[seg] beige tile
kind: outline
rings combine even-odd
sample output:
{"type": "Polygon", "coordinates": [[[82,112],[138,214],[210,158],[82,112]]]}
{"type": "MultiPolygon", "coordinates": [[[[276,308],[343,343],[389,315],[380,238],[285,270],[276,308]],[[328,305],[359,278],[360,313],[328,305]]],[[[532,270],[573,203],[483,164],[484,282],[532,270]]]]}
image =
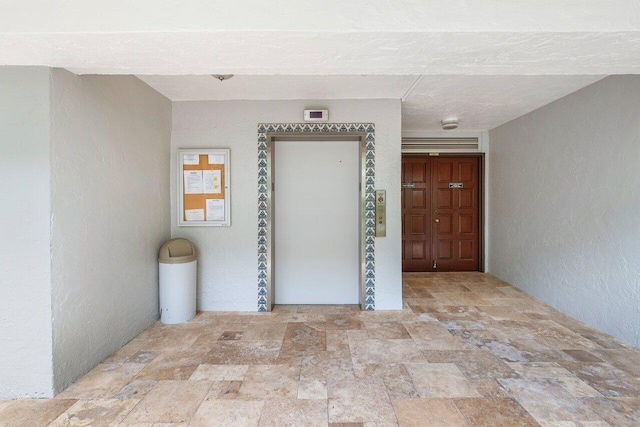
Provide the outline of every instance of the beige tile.
{"type": "Polygon", "coordinates": [[[590,398],[582,400],[603,419],[612,426],[640,426],[640,398],[590,398]]]}
{"type": "Polygon", "coordinates": [[[512,397],[510,393],[495,379],[486,379],[484,380],[474,380],[470,381],[472,385],[478,392],[483,398],[496,399],[506,399],[512,397]]]}
{"type": "Polygon", "coordinates": [[[117,426],[139,401],[134,400],[100,399],[98,400],[80,400],[72,406],[48,426],[53,427],[80,426],[105,427],[117,426]]]}
{"type": "Polygon", "coordinates": [[[150,334],[151,338],[142,345],[141,350],[160,351],[164,351],[171,350],[176,351],[188,349],[196,340],[201,335],[203,331],[199,329],[187,328],[176,325],[165,325],[161,328],[161,332],[157,334],[150,334]]]}
{"type": "Polygon", "coordinates": [[[612,349],[608,350],[593,350],[592,353],[593,354],[605,362],[613,365],[617,368],[624,371],[634,377],[640,377],[640,351],[636,349],[612,349]]]}
{"type": "Polygon", "coordinates": [[[511,394],[539,423],[546,422],[568,421],[581,422],[602,420],[584,401],[575,397],[555,381],[551,379],[529,378],[521,379],[514,378],[498,380],[511,394]]]}
{"type": "Polygon", "coordinates": [[[247,329],[242,336],[241,340],[271,340],[282,341],[284,337],[287,325],[284,323],[252,323],[247,329]]]}
{"type": "Polygon", "coordinates": [[[140,351],[143,346],[147,341],[138,337],[126,344],[101,363],[105,364],[124,363],[128,362],[131,357],[140,351]]]}
{"type": "Polygon", "coordinates": [[[288,323],[284,339],[282,345],[282,351],[287,352],[305,352],[326,351],[326,334],[324,330],[319,330],[307,323],[288,323]]]}
{"type": "Polygon", "coordinates": [[[539,341],[533,340],[522,340],[515,338],[513,339],[507,339],[484,342],[483,347],[489,350],[497,357],[506,362],[555,362],[563,360],[563,353],[539,341]]]}
{"type": "Polygon", "coordinates": [[[562,366],[569,370],[574,375],[605,396],[612,397],[640,397],[640,379],[634,377],[610,364],[602,363],[561,362],[562,366]]]}
{"type": "Polygon", "coordinates": [[[428,322],[417,322],[403,322],[404,325],[408,332],[422,350],[463,350],[462,341],[458,338],[452,335],[448,330],[438,323],[428,322]]]}
{"type": "Polygon", "coordinates": [[[203,363],[215,365],[223,364],[238,365],[263,364],[276,364],[282,343],[279,341],[269,340],[267,341],[218,341],[204,358],[203,363]]]}
{"type": "Polygon", "coordinates": [[[448,352],[455,354],[447,360],[441,360],[438,362],[454,362],[464,375],[471,380],[478,380],[504,378],[517,377],[517,373],[507,364],[488,351],[483,349],[474,351],[466,351],[448,352]]]}
{"type": "Polygon", "coordinates": [[[250,401],[246,400],[207,400],[200,405],[190,422],[189,427],[231,427],[235,426],[242,427],[257,427],[265,401],[259,400],[250,401]]]}
{"type": "Polygon", "coordinates": [[[469,380],[467,380],[457,366],[451,363],[435,363],[433,364],[405,364],[406,367],[420,396],[424,398],[434,398],[441,397],[445,398],[464,397],[482,397],[469,380]]]}
{"type": "Polygon", "coordinates": [[[472,398],[466,398],[464,399],[454,399],[457,407],[460,411],[470,423],[473,427],[529,427],[538,426],[538,422],[516,401],[508,398],[502,399],[472,398]]]}
{"type": "Polygon", "coordinates": [[[383,322],[365,321],[365,329],[367,330],[369,338],[376,339],[409,339],[411,338],[404,325],[400,322],[389,321],[383,322]]]}
{"type": "Polygon", "coordinates": [[[187,422],[195,412],[207,394],[211,386],[211,382],[207,381],[178,381],[168,380],[159,382],[129,414],[124,421],[128,423],[150,422],[159,423],[178,423],[187,422]]]}
{"type": "Polygon", "coordinates": [[[185,350],[177,351],[171,350],[162,353],[152,361],[137,375],[136,379],[141,380],[185,380],[189,378],[204,359],[206,353],[200,352],[196,352],[192,350],[185,350]]]}
{"type": "Polygon", "coordinates": [[[373,379],[378,378],[383,380],[389,397],[394,398],[415,398],[419,397],[418,393],[409,374],[404,365],[400,364],[366,364],[364,365],[354,365],[354,373],[358,379],[373,379]]]}
{"type": "Polygon", "coordinates": [[[350,358],[351,354],[349,345],[348,332],[354,332],[354,330],[349,331],[345,330],[327,330],[326,333],[326,345],[327,351],[333,352],[336,357],[346,357],[350,358]]]}
{"type": "Polygon", "coordinates": [[[297,397],[299,379],[300,377],[300,368],[286,365],[252,365],[248,370],[238,394],[238,398],[247,399],[293,398],[297,397]]]}
{"type": "Polygon", "coordinates": [[[640,426],[640,351],[606,334],[589,327],[486,273],[412,273],[403,275],[404,310],[360,312],[358,306],[276,306],[272,313],[201,312],[193,321],[177,325],[154,324],[55,399],[0,401],[0,425],[45,425],[60,416],[58,423],[114,423],[123,416],[129,402],[141,400],[120,425],[124,427],[185,427],[204,398],[193,424],[258,425],[266,399],[284,402],[281,412],[276,405],[267,410],[264,422],[285,423],[303,418],[308,409],[317,412],[316,402],[327,402],[323,424],[345,427],[386,427],[399,425],[389,398],[396,400],[398,411],[428,412],[423,418],[411,416],[410,421],[439,422],[442,407],[449,408],[443,416],[455,416],[448,399],[454,396],[454,402],[471,425],[539,425],[559,427],[576,426],[640,426]],[[75,398],[87,397],[70,410],[75,398]],[[288,418],[287,407],[296,415],[288,418]]]}
{"type": "Polygon", "coordinates": [[[298,389],[297,399],[327,399],[327,380],[324,378],[309,378],[301,376],[298,389]]]}
{"type": "Polygon", "coordinates": [[[601,348],[599,345],[568,329],[550,320],[543,320],[527,323],[526,326],[535,333],[538,338],[550,346],[561,350],[570,349],[596,350],[601,348]]]}
{"type": "Polygon", "coordinates": [[[5,402],[0,408],[0,427],[33,426],[45,426],[54,420],[61,414],[74,404],[77,400],[65,399],[19,399],[8,402],[5,402]]]}
{"type": "Polygon", "coordinates": [[[434,398],[436,399],[392,399],[393,407],[400,427],[434,427],[438,426],[449,427],[465,427],[469,425],[451,399],[434,398]]]}
{"type": "Polygon", "coordinates": [[[584,382],[576,377],[571,376],[569,377],[560,377],[555,379],[563,388],[569,392],[572,396],[580,398],[589,397],[603,397],[601,393],[594,389],[584,382]]]}
{"type": "Polygon", "coordinates": [[[221,335],[217,339],[223,341],[227,341],[240,340],[242,337],[244,332],[242,331],[223,331],[221,335]]]}
{"type": "Polygon", "coordinates": [[[126,385],[119,391],[115,394],[114,398],[123,400],[132,399],[141,399],[156,385],[157,381],[153,380],[133,380],[126,385]]]}
{"type": "Polygon", "coordinates": [[[329,423],[369,422],[382,423],[395,423],[396,421],[394,412],[383,382],[381,379],[364,379],[360,380],[335,382],[329,380],[328,385],[328,399],[329,423]]]}
{"type": "Polygon", "coordinates": [[[325,316],[326,322],[326,330],[358,330],[363,328],[362,320],[357,317],[357,315],[337,314],[331,314],[325,316]]]}
{"type": "Polygon", "coordinates": [[[385,364],[388,363],[409,363],[426,361],[425,357],[413,340],[400,339],[396,340],[381,339],[379,340],[366,339],[364,340],[350,340],[350,346],[354,363],[360,364],[375,363],[385,364]]]}
{"type": "Polygon", "coordinates": [[[242,385],[242,381],[214,381],[210,390],[206,397],[206,400],[217,399],[238,399],[238,395],[240,388],[242,385]]]}
{"type": "Polygon", "coordinates": [[[95,399],[104,398],[111,398],[121,389],[133,379],[145,366],[144,364],[126,364],[100,364],[92,370],[70,386],[64,391],[57,396],[60,398],[95,399]]]}
{"type": "Polygon", "coordinates": [[[259,427],[295,427],[299,426],[312,427],[325,427],[328,423],[327,400],[323,399],[317,400],[277,399],[266,400],[259,423],[259,427]]]}
{"type": "Polygon", "coordinates": [[[500,320],[523,321],[530,320],[527,316],[522,313],[515,310],[510,307],[504,306],[480,306],[479,309],[491,317],[492,319],[500,321],[500,320]]]}
{"type": "Polygon", "coordinates": [[[351,380],[355,379],[353,372],[353,367],[351,357],[336,356],[333,352],[325,352],[310,353],[302,357],[301,375],[310,378],[330,378],[334,380],[351,380]]]}
{"type": "Polygon", "coordinates": [[[246,373],[250,365],[215,365],[203,364],[198,366],[194,373],[191,375],[190,380],[228,381],[243,381],[246,373]]]}
{"type": "Polygon", "coordinates": [[[523,378],[547,378],[568,377],[573,376],[570,372],[555,362],[533,362],[531,363],[508,363],[509,367],[519,374],[519,376],[523,378]]]}
{"type": "Polygon", "coordinates": [[[571,361],[582,362],[592,362],[601,363],[604,361],[586,350],[563,350],[563,353],[567,354],[571,359],[571,361]]]}

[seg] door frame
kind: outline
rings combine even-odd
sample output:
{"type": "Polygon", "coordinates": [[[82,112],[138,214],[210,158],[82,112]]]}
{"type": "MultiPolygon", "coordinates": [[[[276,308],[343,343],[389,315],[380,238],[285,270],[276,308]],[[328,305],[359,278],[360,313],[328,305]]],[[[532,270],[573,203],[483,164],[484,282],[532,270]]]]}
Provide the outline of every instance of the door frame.
{"type": "Polygon", "coordinates": [[[258,311],[271,311],[274,305],[275,285],[275,255],[274,244],[275,228],[273,194],[275,190],[274,163],[276,161],[275,140],[359,140],[360,159],[359,208],[359,302],[361,309],[370,311],[375,309],[375,150],[375,129],[372,123],[352,123],[350,124],[259,124],[258,129],[258,168],[259,172],[258,187],[258,311]]]}
{"type": "Polygon", "coordinates": [[[479,172],[479,221],[478,225],[479,239],[478,245],[479,253],[479,272],[485,272],[485,188],[485,153],[478,152],[470,153],[440,153],[426,152],[424,153],[402,153],[403,158],[443,157],[449,157],[462,158],[467,157],[478,158],[479,172]]]}

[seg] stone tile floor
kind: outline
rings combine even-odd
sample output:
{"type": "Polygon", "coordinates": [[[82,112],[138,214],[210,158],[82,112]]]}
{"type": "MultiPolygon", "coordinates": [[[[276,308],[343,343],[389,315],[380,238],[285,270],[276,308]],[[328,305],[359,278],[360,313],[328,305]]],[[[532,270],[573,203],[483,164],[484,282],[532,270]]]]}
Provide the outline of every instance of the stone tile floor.
{"type": "Polygon", "coordinates": [[[244,426],[558,426],[640,426],[640,351],[566,316],[492,276],[479,273],[413,273],[404,275],[404,310],[391,312],[360,312],[357,306],[277,306],[271,314],[202,312],[189,323],[169,326],[156,323],[53,399],[0,401],[0,426],[244,426]]]}

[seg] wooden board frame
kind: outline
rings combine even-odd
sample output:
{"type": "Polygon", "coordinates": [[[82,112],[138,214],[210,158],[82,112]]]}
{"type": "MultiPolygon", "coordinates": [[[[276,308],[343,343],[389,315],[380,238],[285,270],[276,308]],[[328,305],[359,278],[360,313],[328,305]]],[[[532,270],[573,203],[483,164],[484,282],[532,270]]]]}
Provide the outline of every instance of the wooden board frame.
{"type": "Polygon", "coordinates": [[[231,226],[230,199],[230,149],[179,149],[177,155],[177,162],[178,180],[177,185],[178,209],[177,214],[178,226],[231,226]],[[184,172],[190,170],[221,170],[221,194],[185,194],[184,179],[184,172]],[[215,199],[224,200],[224,220],[206,220],[206,199],[215,199]],[[185,209],[205,209],[205,221],[186,221],[185,214],[185,209]],[[199,155],[199,165],[184,165],[184,155],[199,155]],[[208,155],[213,155],[224,156],[224,164],[209,164],[208,159],[208,155]]]}

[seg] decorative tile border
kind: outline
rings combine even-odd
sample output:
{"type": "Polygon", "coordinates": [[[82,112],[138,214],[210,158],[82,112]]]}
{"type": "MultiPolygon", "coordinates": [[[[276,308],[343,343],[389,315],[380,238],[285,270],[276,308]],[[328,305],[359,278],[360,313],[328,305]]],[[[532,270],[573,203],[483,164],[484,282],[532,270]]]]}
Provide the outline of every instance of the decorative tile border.
{"type": "Polygon", "coordinates": [[[269,243],[267,239],[268,198],[267,171],[267,133],[273,132],[282,133],[339,133],[362,132],[366,133],[365,154],[365,241],[364,249],[365,265],[365,310],[375,310],[375,125],[370,123],[345,123],[323,124],[290,123],[270,124],[258,124],[258,311],[262,312],[267,311],[267,248],[269,243]]]}

